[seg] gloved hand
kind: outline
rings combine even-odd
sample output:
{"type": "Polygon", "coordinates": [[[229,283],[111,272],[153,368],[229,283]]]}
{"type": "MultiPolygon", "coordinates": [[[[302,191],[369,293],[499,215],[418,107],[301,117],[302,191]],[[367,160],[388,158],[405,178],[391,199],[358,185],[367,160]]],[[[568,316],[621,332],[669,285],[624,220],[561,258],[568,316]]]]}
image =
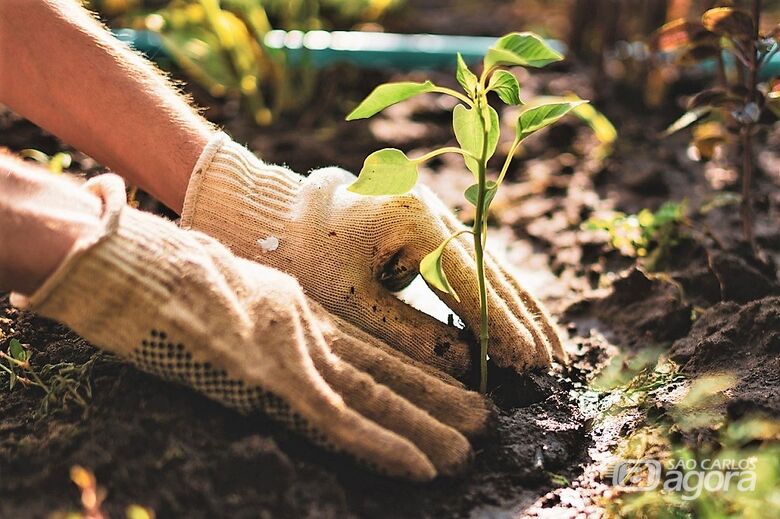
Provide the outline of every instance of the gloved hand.
{"type": "Polygon", "coordinates": [[[489,412],[483,397],[406,363],[398,353],[329,316],[319,305],[308,300],[295,280],[282,272],[236,257],[214,239],[198,232],[181,230],[169,221],[126,207],[124,185],[118,176],[102,175],[86,185],[103,200],[102,226],[93,236],[81,238],[53,275],[29,298],[14,293],[12,303],[65,323],[94,344],[128,359],[142,370],[189,386],[215,400],[243,412],[262,411],[323,446],[345,452],[387,474],[422,481],[461,470],[472,453],[465,435],[475,435],[484,428],[489,412]]]}
{"type": "MultiPolygon", "coordinates": [[[[455,231],[463,228],[443,203],[422,184],[404,196],[365,197],[346,190],[356,177],[338,168],[317,169],[307,179],[282,167],[267,165],[222,133],[208,144],[193,171],[184,204],[182,226],[203,231],[225,243],[235,253],[289,273],[299,280],[306,292],[328,310],[380,338],[411,357],[460,377],[470,365],[469,348],[456,330],[416,310],[395,298],[386,285],[399,290],[417,274],[419,261],[455,231]]],[[[547,312],[498,261],[488,257],[486,264],[490,326],[490,357],[500,366],[510,366],[519,371],[535,366],[548,366],[553,358],[566,359],[556,328],[547,312]]],[[[444,267],[451,285],[460,296],[460,302],[446,294],[439,294],[445,303],[461,317],[469,330],[478,330],[480,315],[475,263],[470,238],[462,236],[449,244],[444,255],[444,267]]]]}

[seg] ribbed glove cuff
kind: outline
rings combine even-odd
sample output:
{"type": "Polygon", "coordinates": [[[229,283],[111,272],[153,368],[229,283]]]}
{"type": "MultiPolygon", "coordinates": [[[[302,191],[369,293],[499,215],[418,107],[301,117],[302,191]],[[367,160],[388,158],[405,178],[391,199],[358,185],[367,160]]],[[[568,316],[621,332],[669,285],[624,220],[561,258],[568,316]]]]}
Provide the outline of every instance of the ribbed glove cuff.
{"type": "Polygon", "coordinates": [[[196,229],[214,237],[230,247],[234,252],[246,257],[255,257],[261,249],[257,240],[277,238],[284,233],[285,223],[289,219],[293,204],[297,197],[303,177],[285,168],[266,164],[245,147],[232,141],[225,133],[219,133],[213,137],[204,150],[194,168],[186,194],[181,219],[181,226],[186,229],[196,229]]]}

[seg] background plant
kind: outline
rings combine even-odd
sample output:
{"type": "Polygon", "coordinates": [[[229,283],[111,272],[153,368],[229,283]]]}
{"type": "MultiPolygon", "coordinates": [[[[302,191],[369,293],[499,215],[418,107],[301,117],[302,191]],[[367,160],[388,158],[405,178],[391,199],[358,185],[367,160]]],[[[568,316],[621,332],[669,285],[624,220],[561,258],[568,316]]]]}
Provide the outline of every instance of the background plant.
{"type": "Polygon", "coordinates": [[[618,211],[603,217],[592,217],[583,224],[583,228],[589,230],[603,230],[609,234],[610,245],[625,255],[640,258],[647,269],[651,271],[662,269],[671,258],[673,249],[684,236],[684,227],[691,225],[686,215],[687,203],[683,202],[665,202],[656,212],[646,208],[635,214],[626,214],[618,211]]]}
{"type": "Polygon", "coordinates": [[[314,91],[316,76],[311,65],[305,57],[297,63],[289,63],[284,52],[275,52],[264,45],[265,36],[273,29],[308,31],[322,28],[327,24],[326,17],[343,24],[376,20],[396,4],[398,0],[174,0],[147,10],[143,2],[128,0],[92,0],[91,6],[115,19],[118,26],[149,30],[158,34],[166,51],[185,74],[215,97],[225,96],[240,99],[244,110],[260,125],[270,124],[279,112],[300,107],[310,99],[314,91]]]}
{"type": "MultiPolygon", "coordinates": [[[[724,374],[714,374],[687,381],[687,391],[682,399],[658,415],[647,417],[647,423],[628,436],[617,449],[617,459],[657,459],[671,466],[687,467],[683,462],[692,463],[707,459],[713,464],[751,460],[755,469],[755,488],[751,490],[740,489],[735,483],[717,492],[701,492],[683,500],[680,493],[667,491],[660,488],[642,492],[616,493],[606,503],[606,517],[637,518],[667,518],[671,519],[700,517],[714,519],[733,517],[755,518],[776,517],[780,511],[778,488],[780,481],[780,422],[775,418],[758,414],[748,415],[733,421],[729,419],[725,410],[726,397],[723,393],[736,384],[734,378],[724,374]]],[[[657,405],[657,395],[649,393],[645,404],[657,405]]]]}
{"type": "Polygon", "coordinates": [[[716,147],[737,137],[741,147],[742,162],[741,215],[744,239],[754,246],[751,186],[753,173],[752,139],[763,113],[780,112],[780,99],[772,90],[768,96],[759,89],[758,80],[760,68],[778,51],[777,37],[780,33],[776,28],[768,34],[759,34],[762,0],[752,0],[750,11],[729,7],[715,7],[704,12],[699,22],[678,19],[668,23],[658,30],[654,38],[654,50],[673,54],[681,66],[700,63],[705,60],[714,60],[716,72],[716,84],[700,92],[689,100],[686,112],[664,132],[669,135],[696,123],[693,133],[693,145],[702,159],[711,159],[716,147]],[[773,108],[766,112],[765,107],[773,108]]]}
{"type": "Polygon", "coordinates": [[[26,387],[35,387],[41,390],[43,394],[37,412],[38,416],[43,416],[54,410],[68,408],[69,404],[74,404],[86,410],[92,395],[92,388],[90,378],[92,369],[95,363],[100,357],[100,353],[94,354],[89,360],[82,364],[63,362],[54,364],[48,363],[42,366],[36,366],[31,363],[32,351],[28,346],[14,338],[9,341],[7,351],[0,351],[0,384],[4,384],[7,378],[7,388],[9,392],[19,385],[26,387]]]}
{"type": "Polygon", "coordinates": [[[375,196],[404,194],[413,188],[418,178],[418,165],[444,153],[459,153],[476,181],[464,193],[466,200],[477,208],[473,228],[453,234],[422,259],[419,271],[429,285],[458,299],[447,279],[442,262],[443,254],[449,242],[461,234],[470,233],[473,239],[481,313],[479,336],[480,350],[480,391],[485,392],[487,386],[488,314],[484,269],[484,250],[487,234],[487,212],[497,190],[503,181],[516,150],[523,140],[537,131],[553,123],[586,101],[574,98],[548,98],[525,107],[517,118],[515,135],[506,158],[496,180],[488,180],[486,173],[488,162],[495,152],[500,136],[499,115],[488,101],[488,94],[492,92],[506,105],[522,105],[518,80],[504,67],[521,66],[539,68],[563,58],[535,33],[510,33],[500,38],[487,52],[483,61],[483,69],[479,77],[470,70],[459,54],[457,58],[456,78],[464,93],[436,85],[429,81],[392,83],[379,86],[347,116],[347,120],[368,118],[390,106],[419,94],[435,92],[452,96],[460,102],[453,108],[453,128],[459,147],[444,147],[412,160],[399,149],[387,148],[374,152],[366,158],[358,179],[348,188],[355,193],[375,196]]]}

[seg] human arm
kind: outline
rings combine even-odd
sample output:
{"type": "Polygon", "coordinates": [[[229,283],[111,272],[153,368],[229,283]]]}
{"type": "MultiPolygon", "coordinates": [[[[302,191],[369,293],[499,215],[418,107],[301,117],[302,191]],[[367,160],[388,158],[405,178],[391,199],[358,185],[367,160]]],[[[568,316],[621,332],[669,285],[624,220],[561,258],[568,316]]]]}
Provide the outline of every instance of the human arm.
{"type": "Polygon", "coordinates": [[[3,0],[0,4],[0,102],[122,175],[129,182],[146,190],[175,211],[180,212],[188,180],[193,167],[204,146],[215,132],[211,126],[152,64],[117,40],[75,0],[3,0]]]}

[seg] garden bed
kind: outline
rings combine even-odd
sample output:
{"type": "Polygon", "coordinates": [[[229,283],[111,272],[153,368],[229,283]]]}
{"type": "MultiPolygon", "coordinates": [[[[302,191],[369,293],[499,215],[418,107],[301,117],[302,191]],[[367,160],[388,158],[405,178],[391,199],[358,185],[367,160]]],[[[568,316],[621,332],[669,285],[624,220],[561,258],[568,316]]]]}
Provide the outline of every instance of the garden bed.
{"type": "MultiPolygon", "coordinates": [[[[566,69],[535,73],[525,80],[523,95],[573,92],[595,102],[621,131],[615,150],[608,158],[597,158],[598,142],[587,127],[573,118],[531,139],[494,204],[492,248],[511,263],[546,302],[568,334],[567,346],[573,362],[550,373],[492,374],[494,397],[501,408],[495,429],[475,446],[476,460],[466,476],[421,485],[407,484],[372,475],[339,456],[324,453],[260,417],[240,416],[186,389],[159,380],[91,347],[61,326],[10,307],[7,296],[0,298],[0,348],[17,338],[34,350],[33,366],[67,363],[88,367],[72,377],[86,405],[56,394],[45,411],[40,388],[17,386],[0,399],[0,517],[38,517],[79,508],[79,493],[67,475],[74,464],[89,468],[107,493],[104,510],[119,518],[129,504],[151,508],[161,517],[347,517],[409,517],[542,515],[584,512],[600,517],[609,489],[601,466],[619,440],[643,425],[646,415],[631,408],[616,414],[604,414],[605,391],[588,404],[591,383],[610,360],[652,349],[676,362],[687,379],[728,371],[736,380],[723,409],[730,420],[758,412],[780,419],[780,287],[773,264],[780,259],[780,154],[777,150],[780,126],[760,135],[756,184],[756,237],[765,257],[758,261],[741,246],[738,207],[726,204],[701,215],[697,210],[718,195],[712,180],[719,174],[728,189],[736,186],[734,175],[688,160],[684,135],[660,141],[655,135],[679,114],[675,106],[647,112],[628,101],[639,94],[594,86],[589,72],[568,64],[566,69]],[[657,274],[638,267],[637,260],[612,249],[603,233],[582,228],[586,219],[611,209],[633,214],[645,208],[656,209],[671,199],[687,199],[691,222],[657,274]]],[[[206,115],[269,161],[287,164],[298,172],[334,164],[358,172],[366,154],[386,145],[424,153],[450,139],[448,107],[424,98],[395,106],[376,120],[346,123],[342,117],[375,83],[423,76],[366,74],[347,69],[323,73],[321,94],[311,108],[260,130],[221,103],[212,104],[206,115]]],[[[459,157],[435,161],[422,176],[466,222],[471,218],[461,196],[470,179],[459,157]]],[[[68,147],[8,112],[0,115],[0,145],[16,150],[35,148],[51,154],[68,147]]],[[[103,170],[90,159],[75,153],[73,171],[91,175],[103,170]]],[[[141,207],[165,213],[156,203],[142,196],[141,207]]],[[[449,74],[436,79],[447,85],[449,74]]]]}

